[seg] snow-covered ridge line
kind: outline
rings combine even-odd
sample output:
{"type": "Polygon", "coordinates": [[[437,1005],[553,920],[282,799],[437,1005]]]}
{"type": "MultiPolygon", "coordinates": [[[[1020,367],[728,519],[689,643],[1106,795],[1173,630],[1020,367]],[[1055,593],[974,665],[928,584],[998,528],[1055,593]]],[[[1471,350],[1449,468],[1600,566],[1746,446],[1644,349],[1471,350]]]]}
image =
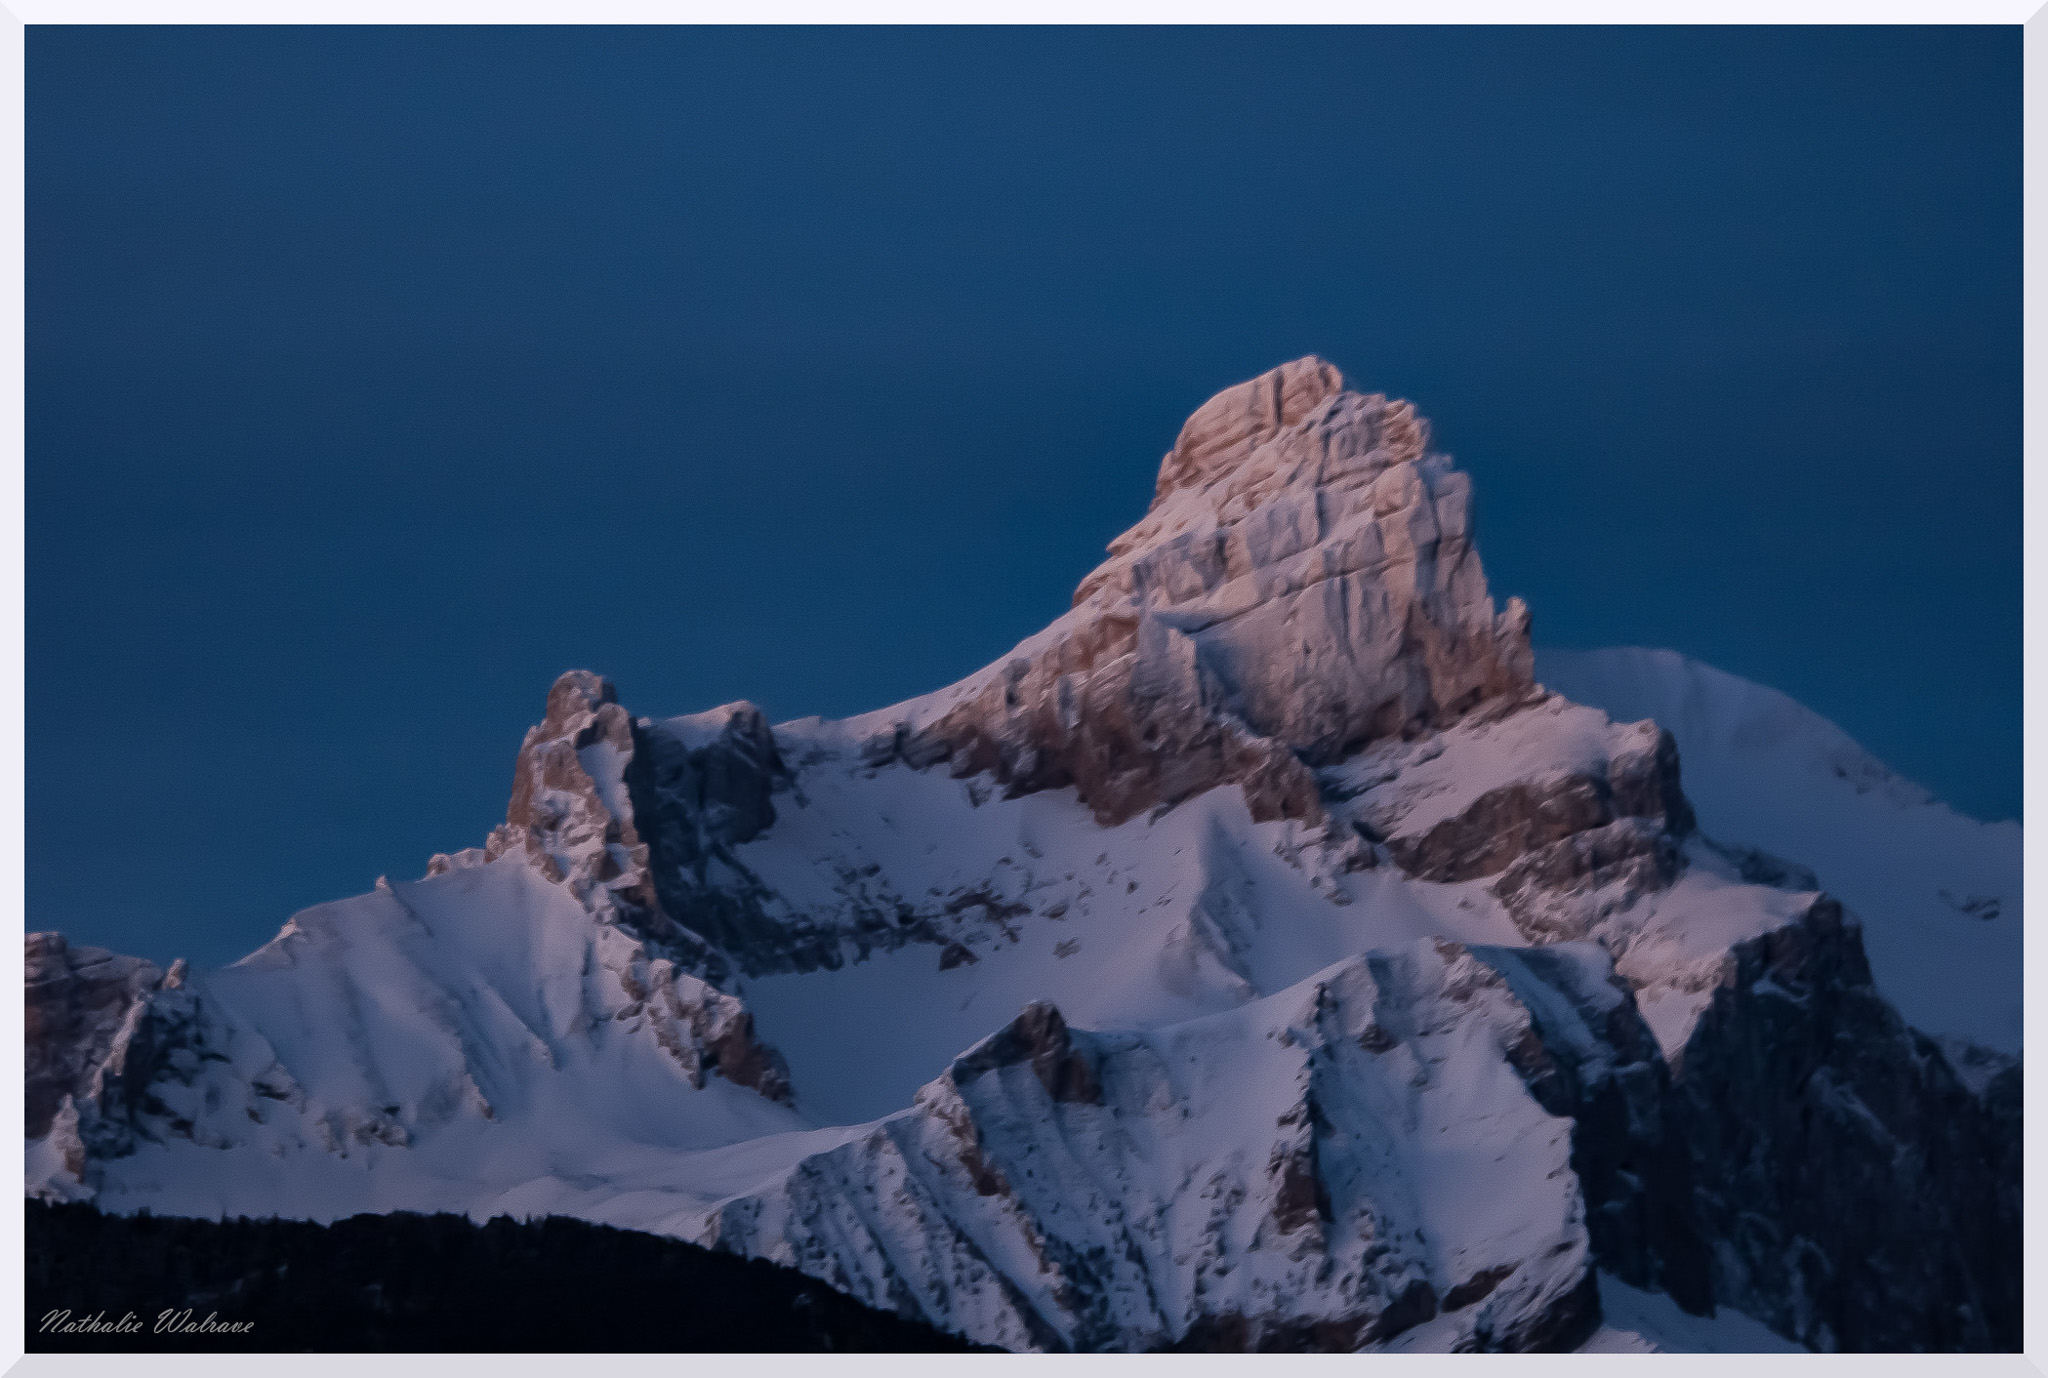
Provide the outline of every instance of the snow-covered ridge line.
{"type": "Polygon", "coordinates": [[[31,937],[29,1190],[129,1211],[333,1215],[392,1208],[572,1214],[777,1258],[870,1301],[992,1343],[1034,1348],[1520,1348],[1574,1345],[1597,1331],[1603,1293],[1644,1311],[1645,1288],[1694,1317],[1735,1306],[1812,1347],[1987,1348],[2017,1337],[2018,976],[2017,828],[1979,832],[1845,760],[1833,738],[1750,688],[1672,658],[1564,664],[1537,684],[1520,603],[1496,611],[1471,541],[1470,489],[1409,405],[1349,390],[1331,366],[1309,358],[1222,393],[1193,416],[1163,463],[1155,502],[1048,629],[960,685],[871,715],[770,725],[750,703],[677,717],[635,716],[601,675],[565,674],[518,751],[506,821],[482,847],[434,858],[425,877],[303,912],[260,951],[223,970],[190,973],[31,937]],[[1938,951],[1953,950],[1979,989],[1962,999],[1938,951]],[[1978,845],[1963,865],[1929,842],[1978,845]]]}

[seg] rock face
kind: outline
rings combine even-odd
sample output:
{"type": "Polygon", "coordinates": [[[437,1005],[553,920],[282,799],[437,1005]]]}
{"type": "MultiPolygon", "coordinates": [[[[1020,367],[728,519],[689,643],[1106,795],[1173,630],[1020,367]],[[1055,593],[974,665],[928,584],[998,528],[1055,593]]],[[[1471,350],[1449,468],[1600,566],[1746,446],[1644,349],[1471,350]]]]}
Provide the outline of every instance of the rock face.
{"type": "Polygon", "coordinates": [[[25,944],[26,1128],[28,1138],[42,1138],[66,1103],[95,1096],[103,1085],[102,1074],[137,1005],[163,984],[164,972],[152,963],[94,948],[72,948],[60,933],[29,934],[25,944]]]}
{"type": "Polygon", "coordinates": [[[196,1144],[227,1146],[216,1125],[221,1109],[256,1118],[257,1100],[289,1101],[297,1092],[262,1040],[224,1023],[190,986],[188,969],[181,959],[166,973],[150,963],[93,948],[72,948],[59,933],[37,933],[26,937],[27,1011],[27,1130],[46,1171],[30,1194],[54,1201],[90,1194],[95,1163],[132,1153],[140,1143],[179,1139],[196,1144]]]}
{"type": "Polygon", "coordinates": [[[1494,700],[1451,730],[1370,750],[1327,777],[1325,793],[1359,801],[1350,811],[1360,829],[1383,843],[1390,858],[1410,875],[1430,882],[1462,882],[1520,870],[1500,883],[1513,890],[1551,878],[1552,887],[1579,879],[1583,871],[1554,848],[1616,824],[1680,841],[1696,826],[1682,790],[1676,745],[1655,723],[1618,724],[1536,689],[1513,697],[1494,700]]]}
{"type": "Polygon", "coordinates": [[[1715,1300],[1708,1245],[1694,1217],[1692,1164],[1683,1127],[1674,1112],[1670,1072],[1636,1006],[1632,989],[1609,965],[1584,959],[1577,945],[1481,949],[1532,1012],[1532,1034],[1515,1048],[1514,1063],[1541,1106],[1573,1123],[1571,1165],[1587,1201],[1587,1230],[1599,1264],[1633,1285],[1666,1293],[1687,1312],[1710,1314],[1715,1300]]]}
{"type": "Polygon", "coordinates": [[[590,912],[610,918],[639,935],[669,945],[686,964],[719,973],[722,960],[701,937],[663,911],[650,865],[650,848],[641,836],[629,793],[621,784],[641,744],[611,682],[585,670],[561,675],[549,692],[544,720],[529,730],[517,756],[506,822],[493,831],[484,849],[485,862],[517,850],[550,881],[564,884],[590,912]]]}
{"type": "MultiPolygon", "coordinates": [[[[1514,1064],[1533,1039],[1529,1012],[1494,967],[1454,943],[1427,942],[1345,963],[1292,990],[1213,1018],[1147,1031],[1082,1034],[1041,1003],[960,1057],[903,1112],[717,1210],[701,1242],[794,1265],[876,1306],[936,1319],[1012,1348],[1098,1350],[1571,1349],[1598,1323],[1583,1203],[1568,1164],[1570,1122],[1549,1116],[1524,1087],[1514,1064]]],[[[1605,957],[1589,948],[1573,956],[1604,968],[1605,957]]]]}
{"type": "Polygon", "coordinates": [[[834,955],[816,935],[794,934],[762,913],[762,888],[733,850],[765,832],[777,818],[772,795],[789,787],[790,778],[765,717],[752,704],[738,703],[687,719],[637,722],[622,779],[633,812],[648,842],[648,861],[660,910],[744,971],[781,966],[805,968],[826,964],[834,955]]]}
{"type": "MultiPolygon", "coordinates": [[[[2015,1350],[2021,1342],[2018,1138],[2019,1066],[2006,1062],[1973,1090],[1931,1040],[1907,1027],[1873,990],[1857,926],[1823,895],[1793,923],[1733,946],[1712,999],[1682,1050],[1666,1065],[1625,984],[1576,991],[1552,974],[1546,984],[1574,998],[1532,1001],[1543,1051],[1522,1063],[1539,1101],[1574,1122],[1573,1167],[1588,1196],[1590,1232],[1601,1264],[1634,1285],[1658,1288],[1694,1312],[1733,1305],[1815,1349],[1860,1351],[2015,1350]]],[[[1561,947],[1497,953],[1519,993],[1536,973],[1554,973],[1561,947]]]]}
{"type": "MultiPolygon", "coordinates": [[[[1736,1307],[1813,1349],[2018,1348],[2021,1084],[2016,1041],[1980,1047],[1967,1020],[1909,1027],[1885,993],[1905,989],[1936,1018],[1960,1002],[1926,997],[1924,962],[1887,965],[1813,872],[1695,816],[1673,735],[1656,721],[1617,721],[1533,683],[1524,608],[1496,612],[1471,543],[1470,490],[1407,404],[1349,391],[1330,365],[1303,359],[1218,395],[1193,415],[1161,467],[1155,501],[1049,629],[961,685],[857,719],[770,724],[746,702],[667,720],[632,716],[600,675],[562,675],[518,752],[506,819],[484,846],[432,858],[425,877],[301,912],[268,944],[226,969],[194,972],[28,937],[28,1191],[159,1213],[333,1216],[396,1209],[578,1214],[786,1263],[874,1305],[1003,1347],[1058,1350],[1569,1349],[1600,1323],[1598,1269],[1698,1316],[1736,1307]]],[[[2017,881],[1980,892],[1941,873],[1939,920],[1999,939],[2020,920],[2017,881]]],[[[1814,777],[1917,812],[1884,837],[1895,854],[1933,806],[1911,791],[1870,789],[1833,742],[1814,777]]],[[[1894,951],[1928,951],[1936,924],[1903,908],[1887,916],[1894,951]]],[[[1833,875],[1856,848],[1827,830],[1833,875]]],[[[1720,736],[1754,746],[1745,718],[1720,736]]]]}
{"type": "Polygon", "coordinates": [[[1862,1351],[2019,1349],[2022,1335],[2019,1139],[2020,1067],[2008,1061],[1973,1091],[1933,1040],[1909,1028],[1874,990],[1858,927],[1824,897],[1796,924],[1735,946],[1723,983],[1676,1063],[1674,1121],[1691,1151],[1698,1229],[1714,1242],[1714,1295],[1817,1349],[1862,1351]]]}
{"type": "MultiPolygon", "coordinates": [[[[506,823],[494,830],[477,860],[485,864],[509,854],[522,856],[550,882],[564,885],[594,917],[616,924],[686,970],[715,985],[741,974],[837,967],[847,946],[859,954],[917,939],[938,940],[927,925],[905,923],[895,909],[863,911],[851,923],[766,912],[767,891],[736,850],[771,828],[777,817],[776,795],[790,793],[793,779],[761,710],[744,701],[686,717],[657,720],[629,716],[610,681],[587,671],[570,671],[551,688],[543,721],[530,729],[518,755],[506,823]]],[[[439,857],[429,874],[458,864],[439,857]]]]}
{"type": "Polygon", "coordinates": [[[1668,734],[1662,734],[1654,750],[1618,758],[1604,775],[1574,774],[1539,784],[1519,782],[1486,792],[1455,817],[1441,820],[1423,834],[1390,838],[1388,852],[1403,869],[1427,881],[1455,882],[1491,876],[1513,868],[1515,874],[1502,880],[1503,899],[1533,887],[1557,890],[1622,857],[1643,854],[1645,844],[1631,839],[1659,836],[1678,839],[1690,831],[1693,821],[1678,787],[1677,754],[1668,734]],[[1588,834],[1606,834],[1604,847],[1588,834]]]}
{"type": "Polygon", "coordinates": [[[1307,357],[1218,394],[1191,417],[1164,463],[1148,516],[1110,545],[1110,559],[1081,582],[1073,611],[998,667],[969,698],[914,735],[907,759],[951,761],[955,775],[991,774],[1014,793],[1070,787],[1109,825],[1226,782],[1243,784],[1255,819],[1320,818],[1312,767],[1336,762],[1372,742],[1446,724],[1488,698],[1527,690],[1532,681],[1527,609],[1517,600],[1496,614],[1471,537],[1469,480],[1428,449],[1428,428],[1408,404],[1348,391],[1335,367],[1307,357]]]}

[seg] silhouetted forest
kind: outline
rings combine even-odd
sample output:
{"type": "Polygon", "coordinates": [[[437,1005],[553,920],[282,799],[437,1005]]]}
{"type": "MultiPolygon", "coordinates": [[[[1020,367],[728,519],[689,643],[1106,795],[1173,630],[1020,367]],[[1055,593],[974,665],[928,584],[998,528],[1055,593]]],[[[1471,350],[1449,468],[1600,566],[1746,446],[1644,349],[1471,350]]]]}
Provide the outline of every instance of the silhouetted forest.
{"type": "Polygon", "coordinates": [[[661,1237],[554,1217],[526,1223],[502,1217],[479,1226],[457,1215],[362,1215],[328,1225],[274,1219],[221,1221],[102,1214],[89,1205],[52,1205],[30,1200],[26,1205],[27,1348],[32,1352],[285,1351],[457,1352],[956,1351],[974,1347],[954,1336],[869,1308],[795,1271],[661,1237]],[[69,1311],[72,1325],[97,1317],[109,1329],[132,1315],[133,1330],[61,1333],[46,1317],[69,1311]],[[186,1334],[159,1330],[159,1316],[189,1311],[186,1334]]]}

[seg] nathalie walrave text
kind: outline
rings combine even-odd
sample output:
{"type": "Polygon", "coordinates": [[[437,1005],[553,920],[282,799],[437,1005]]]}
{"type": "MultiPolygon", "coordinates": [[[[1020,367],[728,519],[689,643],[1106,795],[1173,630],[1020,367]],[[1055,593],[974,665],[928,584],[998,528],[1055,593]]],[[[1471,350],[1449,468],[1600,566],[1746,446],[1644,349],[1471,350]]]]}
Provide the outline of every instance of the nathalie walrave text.
{"type": "MultiPolygon", "coordinates": [[[[130,1311],[117,1321],[107,1321],[105,1311],[74,1319],[71,1311],[67,1309],[47,1312],[39,1324],[39,1332],[64,1334],[140,1334],[144,1328],[143,1322],[130,1311]]],[[[254,1321],[221,1321],[211,1312],[202,1320],[194,1320],[192,1309],[180,1311],[168,1308],[158,1314],[150,1333],[186,1335],[207,1334],[241,1334],[254,1331],[254,1321]]]]}

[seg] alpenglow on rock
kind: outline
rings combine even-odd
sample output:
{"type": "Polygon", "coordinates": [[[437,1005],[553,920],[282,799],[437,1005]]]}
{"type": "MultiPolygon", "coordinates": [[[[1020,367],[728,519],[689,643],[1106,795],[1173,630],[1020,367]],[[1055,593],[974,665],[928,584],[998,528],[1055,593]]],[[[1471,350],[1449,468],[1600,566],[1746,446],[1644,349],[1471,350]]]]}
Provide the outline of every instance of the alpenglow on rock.
{"type": "Polygon", "coordinates": [[[1407,404],[1349,390],[1332,366],[1305,358],[1221,393],[1194,413],[1160,467],[1155,500],[1051,626],[962,683],[851,719],[771,723],[744,701],[674,718],[635,716],[600,674],[564,673],[517,752],[505,822],[482,845],[432,857],[425,876],[303,911],[257,952],[221,970],[168,969],[38,933],[28,938],[28,1192],[162,1214],[334,1217],[394,1209],[579,1216],[785,1263],[868,1303],[998,1346],[1037,1350],[2017,1349],[2020,1342],[2020,829],[1954,816],[1783,696],[1666,655],[1599,652],[1563,666],[1578,703],[1534,681],[1524,606],[1495,607],[1472,543],[1470,488],[1407,404]]]}
{"type": "Polygon", "coordinates": [[[905,760],[950,760],[955,775],[994,774],[1013,794],[1071,786],[1106,825],[1230,781],[1244,785],[1255,819],[1321,817],[1312,769],[1339,761],[1371,742],[1446,724],[1485,699],[1525,692],[1533,681],[1527,608],[1517,599],[1496,613],[1471,536],[1471,481],[1428,447],[1428,426],[1407,403],[1350,391],[1334,366],[1306,357],[1220,393],[1192,415],[1163,463],[1147,517],[1109,546],[1110,558],[1080,583],[1072,611],[978,680],[958,704],[906,737],[905,760]]]}

